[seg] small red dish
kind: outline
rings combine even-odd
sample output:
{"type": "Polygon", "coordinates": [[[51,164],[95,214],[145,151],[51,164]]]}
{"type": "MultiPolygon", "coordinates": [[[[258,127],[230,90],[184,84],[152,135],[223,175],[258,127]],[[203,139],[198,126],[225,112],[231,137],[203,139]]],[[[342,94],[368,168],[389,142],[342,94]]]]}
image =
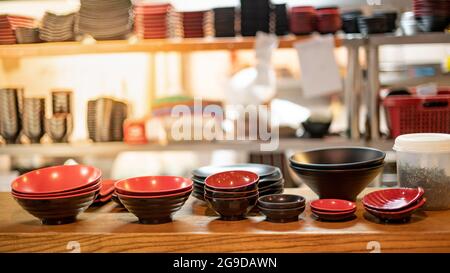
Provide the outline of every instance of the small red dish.
{"type": "Polygon", "coordinates": [[[96,183],[100,179],[102,174],[100,170],[92,166],[80,165],[60,165],[62,166],[57,166],[39,169],[29,172],[18,177],[12,182],[11,187],[15,192],[26,194],[45,194],[62,192],[88,187],[96,183]]]}
{"type": "Polygon", "coordinates": [[[356,206],[355,202],[347,201],[348,200],[334,199],[317,199],[319,200],[315,200],[310,203],[311,208],[318,211],[327,212],[347,212],[351,211],[356,210],[356,206]]]}
{"type": "Polygon", "coordinates": [[[211,188],[218,190],[234,190],[241,189],[243,190],[252,185],[257,183],[260,177],[255,173],[247,171],[237,170],[235,171],[227,171],[218,173],[208,176],[205,180],[205,185],[211,188]]]}
{"type": "Polygon", "coordinates": [[[184,191],[192,188],[193,184],[192,180],[183,177],[173,176],[145,176],[141,177],[137,177],[124,179],[120,180],[115,183],[115,188],[117,192],[127,195],[151,195],[155,194],[160,195],[175,193],[184,191]]]}
{"type": "Polygon", "coordinates": [[[424,195],[424,190],[420,187],[416,188],[401,188],[387,189],[375,191],[364,196],[362,201],[363,205],[372,209],[383,211],[390,211],[401,210],[408,207],[419,199],[424,195]]]}
{"type": "Polygon", "coordinates": [[[311,211],[314,216],[322,220],[329,221],[344,221],[354,219],[355,215],[354,216],[354,211],[348,212],[338,212],[340,213],[325,212],[313,210],[311,211]]]}

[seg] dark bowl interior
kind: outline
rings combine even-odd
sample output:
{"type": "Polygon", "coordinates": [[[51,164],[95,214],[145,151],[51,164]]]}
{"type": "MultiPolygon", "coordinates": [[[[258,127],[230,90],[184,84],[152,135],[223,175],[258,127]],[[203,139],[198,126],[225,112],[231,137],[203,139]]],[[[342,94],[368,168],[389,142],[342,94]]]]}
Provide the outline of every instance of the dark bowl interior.
{"type": "Polygon", "coordinates": [[[298,218],[300,214],[304,211],[305,207],[305,206],[289,209],[271,209],[260,206],[258,206],[259,211],[264,215],[266,216],[266,220],[270,222],[284,223],[289,222],[298,221],[298,218]]]}
{"type": "Polygon", "coordinates": [[[207,202],[208,206],[221,216],[221,220],[239,220],[244,219],[246,215],[257,203],[258,195],[253,195],[255,196],[244,198],[234,199],[230,200],[218,198],[210,198],[207,196],[204,197],[207,202]]]}
{"type": "Polygon", "coordinates": [[[322,199],[340,199],[352,201],[355,201],[358,194],[369,185],[382,170],[384,165],[383,163],[369,168],[337,170],[323,170],[300,168],[292,165],[290,166],[305,184],[322,199]]]}
{"type": "Polygon", "coordinates": [[[360,147],[343,147],[339,148],[334,148],[318,149],[295,153],[289,160],[291,164],[295,167],[314,169],[334,170],[339,169],[348,169],[372,166],[378,165],[384,161],[386,153],[376,149],[360,147]]]}
{"type": "Polygon", "coordinates": [[[305,198],[299,195],[287,194],[272,194],[274,195],[269,195],[261,197],[258,200],[258,206],[261,207],[271,209],[286,209],[297,208],[301,207],[305,205],[305,198]]]}
{"type": "Polygon", "coordinates": [[[54,199],[45,199],[41,200],[20,198],[15,198],[21,207],[37,218],[40,219],[43,224],[48,224],[50,225],[70,223],[76,221],[77,215],[87,209],[93,202],[98,192],[93,192],[83,195],[74,197],[54,199]]]}

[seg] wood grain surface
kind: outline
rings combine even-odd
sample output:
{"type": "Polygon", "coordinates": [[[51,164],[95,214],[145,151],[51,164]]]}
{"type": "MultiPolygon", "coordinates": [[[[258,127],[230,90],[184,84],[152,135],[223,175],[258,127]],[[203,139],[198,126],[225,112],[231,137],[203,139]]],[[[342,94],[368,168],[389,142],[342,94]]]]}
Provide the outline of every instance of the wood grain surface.
{"type": "MultiPolygon", "coordinates": [[[[359,202],[356,219],[346,222],[321,222],[312,218],[308,206],[298,222],[282,224],[271,223],[264,221],[264,216],[253,214],[245,220],[232,222],[221,221],[198,200],[191,198],[180,211],[175,214],[174,222],[160,225],[143,225],[138,223],[136,217],[111,202],[101,207],[91,208],[79,216],[79,220],[75,223],[57,226],[45,226],[19,206],[8,193],[0,193],[0,252],[450,252],[450,211],[419,212],[414,215],[411,222],[403,224],[386,224],[378,222],[374,217],[367,215],[359,202]]],[[[317,198],[309,189],[287,189],[286,192],[300,194],[311,200],[317,198]]]]}

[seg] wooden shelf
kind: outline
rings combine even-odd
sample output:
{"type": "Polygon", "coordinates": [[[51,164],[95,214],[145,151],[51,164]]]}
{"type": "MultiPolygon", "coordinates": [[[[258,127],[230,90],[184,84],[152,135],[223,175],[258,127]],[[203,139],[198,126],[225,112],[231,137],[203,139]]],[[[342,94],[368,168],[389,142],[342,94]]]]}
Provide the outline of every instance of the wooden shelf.
{"type": "MultiPolygon", "coordinates": [[[[71,224],[56,226],[41,225],[39,220],[30,215],[19,206],[8,193],[0,193],[0,252],[69,252],[67,247],[69,242],[78,242],[82,253],[98,252],[271,252],[371,252],[373,243],[378,244],[380,252],[450,252],[450,211],[417,212],[407,224],[385,224],[365,213],[362,204],[358,202],[357,218],[347,222],[320,222],[313,219],[308,206],[298,222],[279,224],[266,222],[261,215],[253,214],[245,220],[232,222],[219,220],[203,203],[191,197],[180,211],[175,214],[174,222],[160,225],[138,225],[137,218],[112,202],[100,207],[89,209],[78,217],[79,221],[71,224]]],[[[309,189],[286,189],[287,193],[302,194],[308,201],[317,198],[309,189]]],[[[366,188],[365,193],[371,190],[366,188]]]]}
{"type": "MultiPolygon", "coordinates": [[[[157,39],[139,40],[135,39],[108,41],[93,41],[93,43],[81,42],[58,42],[30,44],[0,45],[0,58],[14,58],[40,56],[71,55],[82,54],[119,53],[146,52],[169,52],[173,51],[178,52],[204,51],[219,50],[231,50],[254,49],[255,37],[242,37],[218,38],[206,37],[208,38],[170,39],[157,39]]],[[[312,36],[294,36],[291,35],[279,38],[279,48],[292,48],[293,43],[298,41],[310,39],[312,36]]],[[[336,46],[341,45],[341,40],[336,37],[336,46]]]]}
{"type": "MultiPolygon", "coordinates": [[[[225,150],[232,150],[252,152],[260,152],[262,142],[256,141],[221,141],[207,142],[199,141],[197,142],[175,142],[164,145],[160,144],[128,144],[121,142],[105,142],[101,143],[83,142],[67,143],[45,144],[13,144],[0,146],[0,154],[15,156],[26,156],[37,155],[59,157],[94,156],[94,155],[107,156],[113,156],[121,152],[130,151],[202,151],[225,150]]],[[[356,141],[341,137],[330,137],[322,139],[300,139],[296,138],[288,139],[281,138],[279,142],[278,151],[297,150],[336,146],[363,146],[372,147],[388,151],[392,149],[393,143],[391,140],[383,140],[376,142],[372,142],[356,141]]]]}

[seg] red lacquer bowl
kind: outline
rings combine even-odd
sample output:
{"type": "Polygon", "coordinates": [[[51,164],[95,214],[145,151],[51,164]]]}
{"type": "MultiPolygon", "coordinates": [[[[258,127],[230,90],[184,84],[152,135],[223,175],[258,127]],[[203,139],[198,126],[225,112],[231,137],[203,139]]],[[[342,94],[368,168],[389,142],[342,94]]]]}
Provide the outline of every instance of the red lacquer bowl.
{"type": "Polygon", "coordinates": [[[205,186],[218,190],[251,190],[252,187],[255,186],[259,179],[259,176],[255,173],[247,171],[237,170],[233,171],[228,171],[217,173],[207,177],[205,181],[205,186]]]}
{"type": "Polygon", "coordinates": [[[413,204],[407,208],[403,210],[395,211],[379,211],[365,206],[366,211],[373,215],[374,216],[383,220],[397,220],[406,219],[410,218],[414,211],[421,207],[426,203],[426,199],[424,198],[419,200],[418,200],[413,204]]]}
{"type": "Polygon", "coordinates": [[[90,186],[98,182],[101,177],[101,171],[95,167],[83,165],[63,165],[45,168],[44,168],[29,172],[20,176],[13,181],[11,185],[12,190],[18,193],[25,194],[43,194],[56,193],[75,190],[90,186]]]}
{"type": "Polygon", "coordinates": [[[94,191],[100,191],[101,187],[101,183],[99,182],[91,186],[72,191],[63,192],[59,193],[41,194],[37,195],[37,194],[30,195],[32,194],[25,194],[13,191],[11,193],[14,197],[23,198],[34,198],[49,199],[61,197],[68,197],[80,194],[83,194],[88,193],[94,191]]]}
{"type": "Polygon", "coordinates": [[[347,201],[348,200],[334,199],[318,199],[320,200],[315,200],[310,203],[311,208],[318,211],[327,212],[347,212],[351,211],[356,210],[356,206],[355,202],[347,201]]]}
{"type": "Polygon", "coordinates": [[[419,199],[424,195],[424,189],[419,187],[420,188],[401,188],[387,189],[375,191],[364,196],[362,202],[364,206],[374,209],[384,211],[391,211],[400,210],[408,207],[419,199]]]}
{"type": "Polygon", "coordinates": [[[120,180],[115,183],[115,188],[117,192],[122,194],[129,195],[161,195],[182,192],[192,188],[193,184],[192,180],[183,177],[173,176],[145,176],[141,177],[137,177],[124,179],[120,180]]]}

